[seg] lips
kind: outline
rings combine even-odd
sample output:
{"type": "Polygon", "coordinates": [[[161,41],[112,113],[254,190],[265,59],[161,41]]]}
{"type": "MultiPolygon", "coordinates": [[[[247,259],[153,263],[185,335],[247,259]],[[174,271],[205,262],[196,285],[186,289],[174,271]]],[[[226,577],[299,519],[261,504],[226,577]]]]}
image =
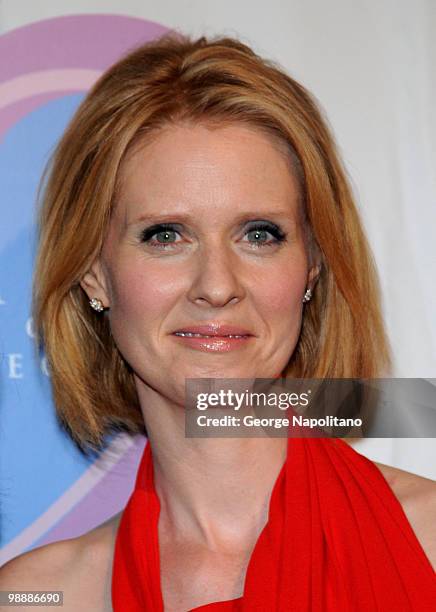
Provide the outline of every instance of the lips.
{"type": "Polygon", "coordinates": [[[178,329],[172,333],[179,335],[185,334],[189,336],[196,334],[192,337],[218,337],[241,336],[254,336],[251,332],[245,328],[237,326],[224,324],[212,323],[213,324],[191,326],[191,325],[178,329]]]}

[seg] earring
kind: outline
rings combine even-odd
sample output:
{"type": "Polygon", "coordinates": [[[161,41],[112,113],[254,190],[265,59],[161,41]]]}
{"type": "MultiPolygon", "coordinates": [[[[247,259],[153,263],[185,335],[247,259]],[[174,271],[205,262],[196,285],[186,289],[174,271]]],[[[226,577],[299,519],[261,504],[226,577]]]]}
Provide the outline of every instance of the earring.
{"type": "Polygon", "coordinates": [[[89,300],[89,303],[94,310],[98,312],[102,312],[104,309],[104,307],[101,301],[102,300],[100,300],[96,298],[91,298],[93,299],[89,300]]]}
{"type": "Polygon", "coordinates": [[[312,296],[312,292],[311,289],[308,288],[305,293],[302,302],[303,300],[303,303],[309,302],[312,296]]]}

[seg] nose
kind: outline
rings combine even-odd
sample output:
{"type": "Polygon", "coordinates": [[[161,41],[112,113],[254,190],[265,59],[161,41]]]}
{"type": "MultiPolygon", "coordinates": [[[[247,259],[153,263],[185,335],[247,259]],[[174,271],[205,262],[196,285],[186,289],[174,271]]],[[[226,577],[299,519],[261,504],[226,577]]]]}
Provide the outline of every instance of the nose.
{"type": "Polygon", "coordinates": [[[198,254],[193,281],[189,290],[188,296],[191,301],[199,305],[221,307],[231,303],[237,303],[242,300],[245,294],[240,276],[240,261],[238,266],[236,255],[224,247],[221,243],[207,249],[198,254]]]}

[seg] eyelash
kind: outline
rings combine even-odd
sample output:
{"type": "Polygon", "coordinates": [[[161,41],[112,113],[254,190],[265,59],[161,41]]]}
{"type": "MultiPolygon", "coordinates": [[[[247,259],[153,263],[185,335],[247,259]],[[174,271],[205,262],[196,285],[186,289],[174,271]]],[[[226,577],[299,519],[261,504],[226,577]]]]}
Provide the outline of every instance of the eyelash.
{"type": "MultiPolygon", "coordinates": [[[[151,238],[157,234],[164,232],[173,232],[180,233],[176,225],[169,223],[160,223],[162,224],[157,224],[143,230],[140,235],[141,242],[148,243],[155,248],[166,250],[176,243],[161,243],[151,241],[151,238]]],[[[259,222],[254,224],[245,232],[248,233],[255,231],[266,231],[273,235],[274,239],[270,242],[258,243],[250,243],[256,248],[271,247],[286,240],[286,233],[281,230],[277,225],[269,222],[259,222]]]]}

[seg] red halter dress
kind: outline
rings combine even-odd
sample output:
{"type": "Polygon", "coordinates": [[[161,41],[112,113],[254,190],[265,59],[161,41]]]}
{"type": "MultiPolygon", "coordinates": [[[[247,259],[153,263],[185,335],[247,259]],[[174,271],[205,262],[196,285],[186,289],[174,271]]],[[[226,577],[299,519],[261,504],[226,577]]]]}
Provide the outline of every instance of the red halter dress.
{"type": "MultiPolygon", "coordinates": [[[[214,602],[195,608],[191,612],[410,612],[436,612],[436,575],[400,504],[378,467],[339,438],[289,438],[286,460],[275,483],[270,499],[268,521],[259,536],[248,564],[242,597],[228,601],[214,602]]],[[[153,466],[151,448],[147,442],[138,471],[135,488],[123,513],[116,538],[112,582],[112,602],[114,612],[164,612],[160,581],[158,526],[160,503],[154,487],[153,466]]]]}

